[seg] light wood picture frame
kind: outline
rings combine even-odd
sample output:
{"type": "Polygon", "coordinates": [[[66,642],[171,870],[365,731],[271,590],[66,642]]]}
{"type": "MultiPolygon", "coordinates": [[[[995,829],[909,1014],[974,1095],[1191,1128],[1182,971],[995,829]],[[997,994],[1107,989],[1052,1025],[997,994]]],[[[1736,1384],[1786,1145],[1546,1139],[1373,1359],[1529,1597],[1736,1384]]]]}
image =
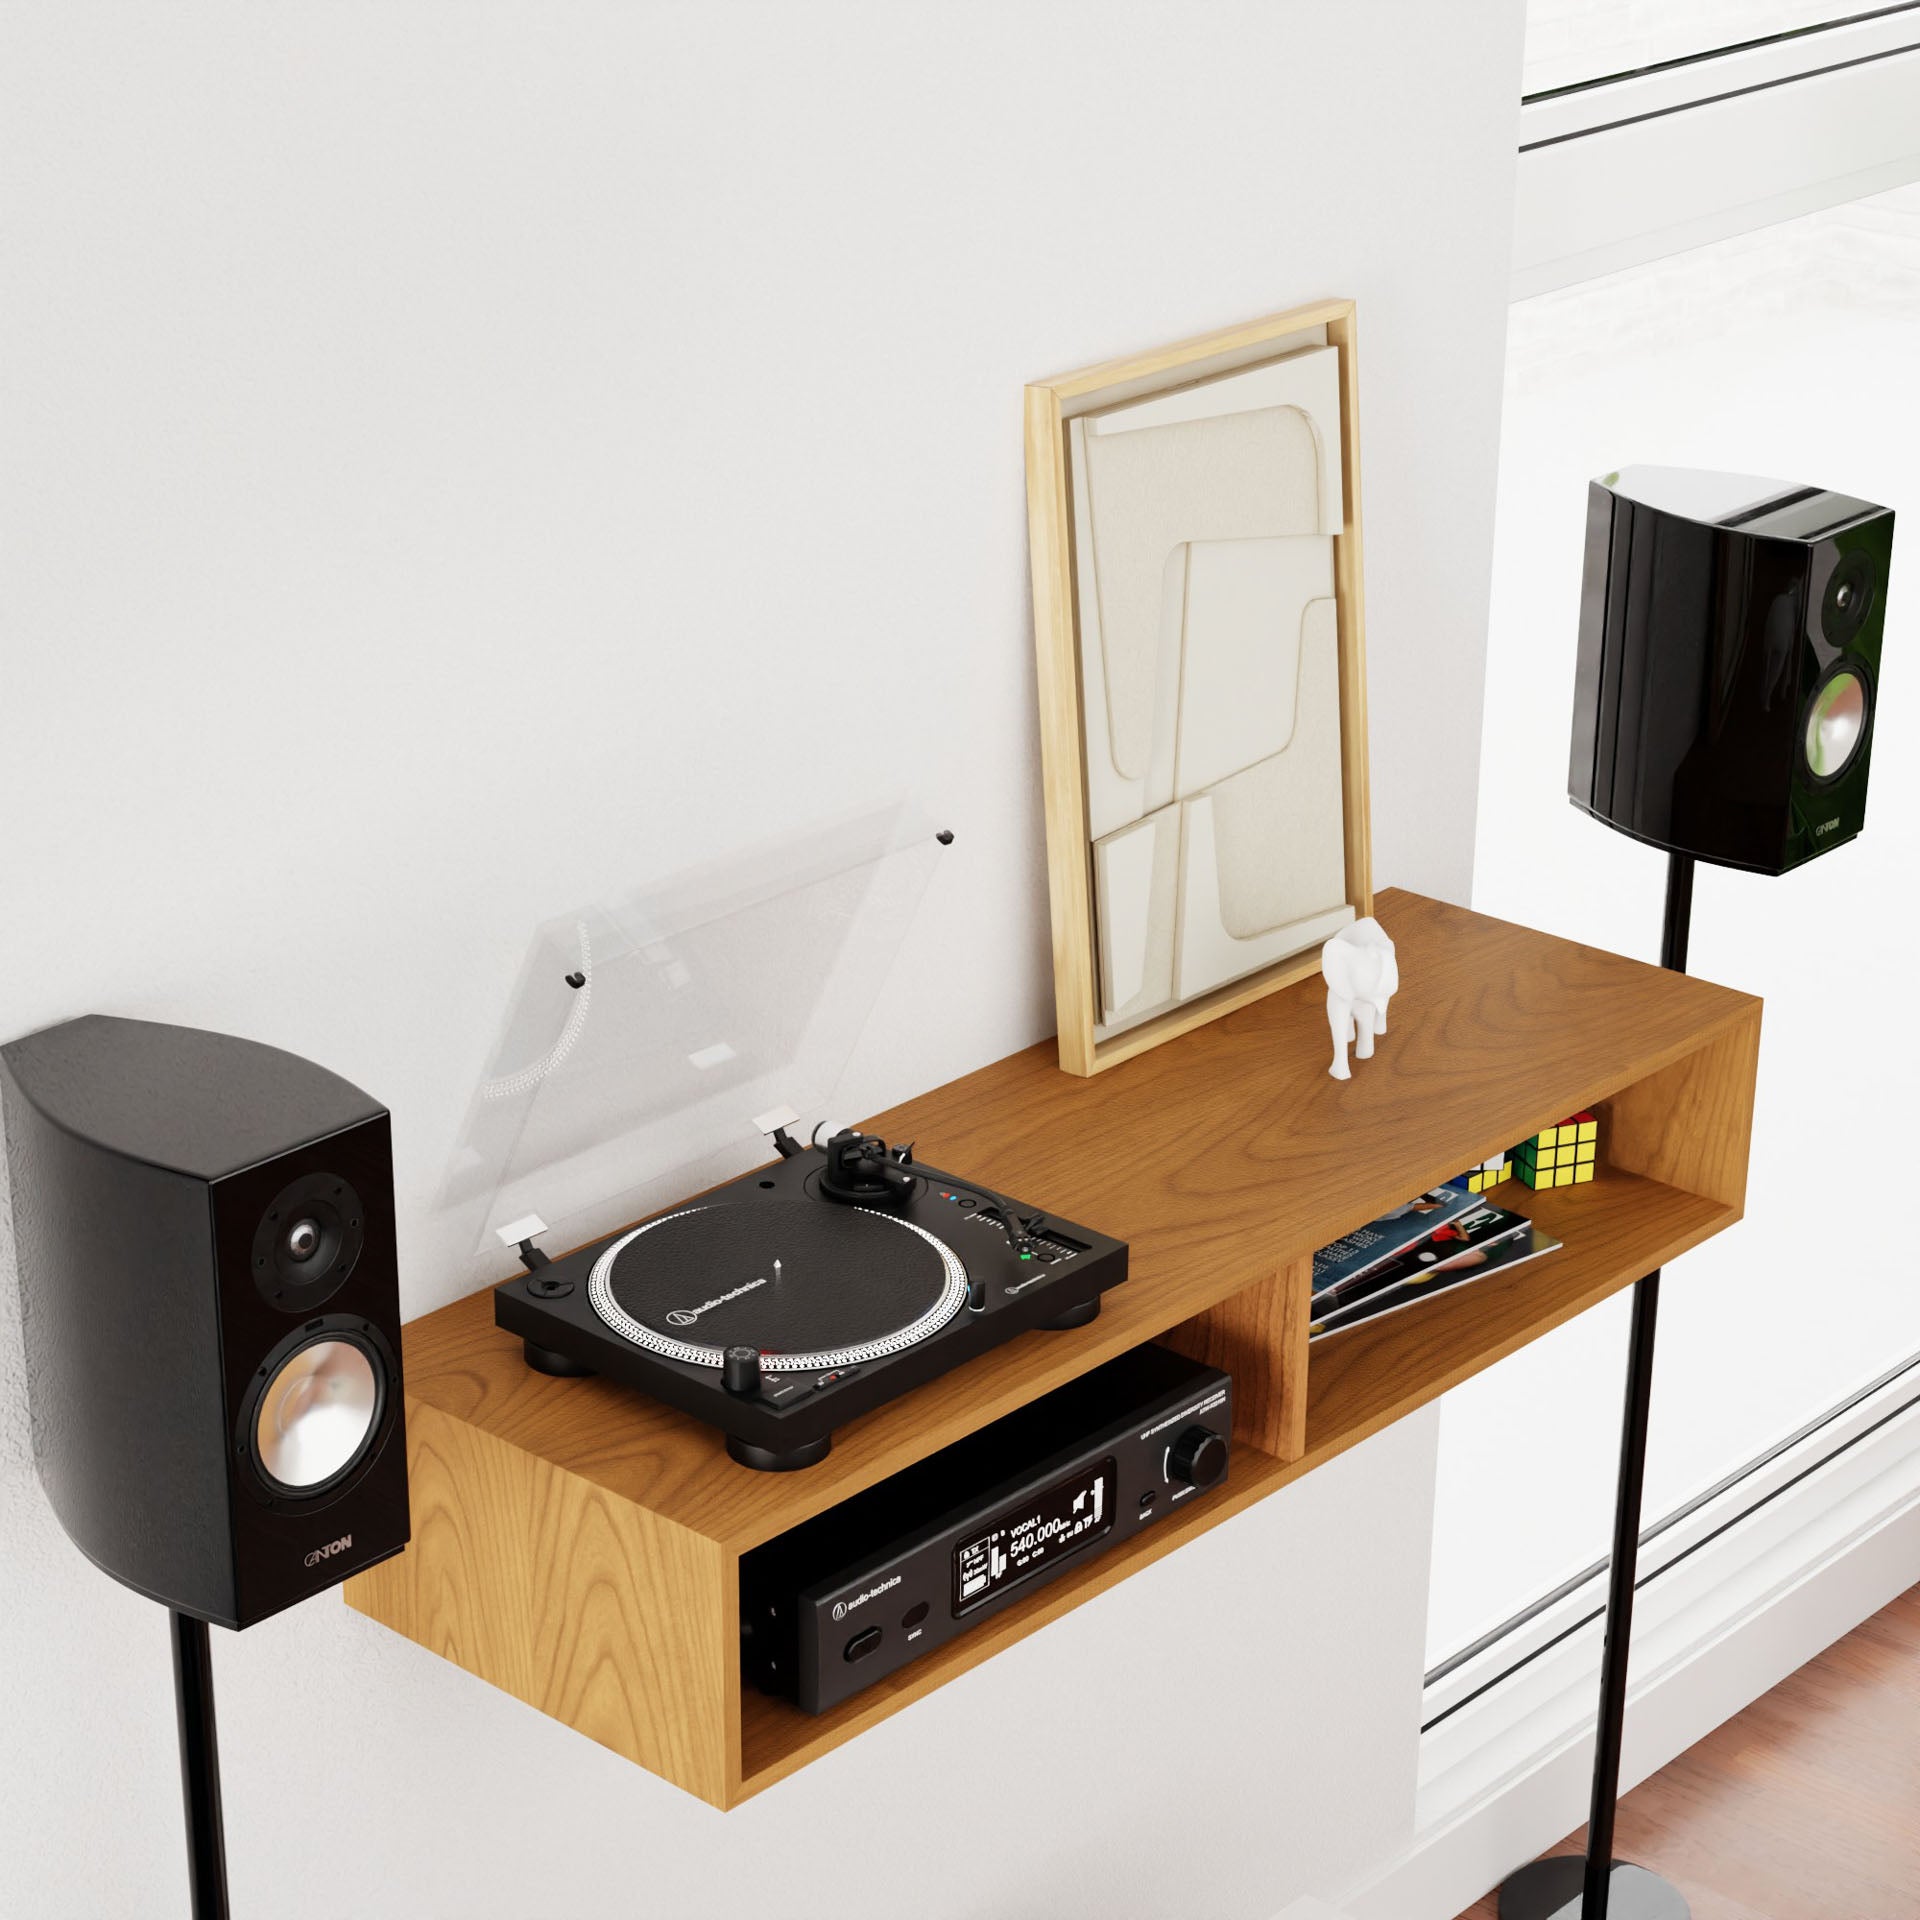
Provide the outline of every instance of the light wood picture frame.
{"type": "MultiPolygon", "coordinates": [[[[1354,302],[1333,299],[1028,385],[1025,394],[1025,438],[1032,580],[1060,1066],[1072,1075],[1091,1075],[1318,971],[1318,946],[1335,927],[1372,911],[1354,302]],[[1102,976],[1095,859],[1111,860],[1120,841],[1154,830],[1150,846],[1129,856],[1130,888],[1150,891],[1157,918],[1143,946],[1158,954],[1183,935],[1168,926],[1199,924],[1207,909],[1188,898],[1189,850],[1198,823],[1211,834],[1212,793],[1129,815],[1108,741],[1093,743],[1108,759],[1090,769],[1088,699],[1114,698],[1101,655],[1089,663],[1082,649],[1101,619],[1092,591],[1091,488],[1076,484],[1092,433],[1222,414],[1244,420],[1286,415],[1296,436],[1305,417],[1314,436],[1320,537],[1331,535],[1332,677],[1338,692],[1338,819],[1317,815],[1318,884],[1344,893],[1338,909],[1277,930],[1276,945],[1297,933],[1301,944],[1266,964],[1230,971],[1260,949],[1249,941],[1224,959],[1200,951],[1198,965],[1166,976],[1174,996],[1143,1015],[1111,1017],[1115,998],[1154,1005],[1160,977],[1141,982],[1137,965],[1120,985],[1113,953],[1102,976]],[[1269,368],[1257,398],[1230,407],[1219,392],[1231,377],[1269,368]],[[1318,409],[1274,403],[1309,378],[1322,398],[1318,409]],[[1209,966],[1231,976],[1183,994],[1178,984],[1207,980],[1209,966]],[[1318,417],[1337,395],[1338,429],[1318,417]],[[1335,858],[1343,863],[1344,886],[1329,878],[1335,858]],[[1177,847],[1170,880],[1166,844],[1177,847]]],[[[1209,740],[1179,718],[1181,699],[1194,672],[1186,640],[1193,552],[1202,546],[1285,554],[1295,542],[1261,538],[1261,526],[1229,516],[1217,541],[1175,529],[1181,574],[1162,606],[1177,628],[1174,699],[1163,700],[1165,664],[1150,696],[1176,716],[1145,725],[1175,730],[1199,773],[1235,765],[1233,740],[1209,740]]],[[[1131,571],[1158,565],[1167,523],[1150,515],[1134,517],[1149,533],[1131,571]]],[[[1214,704],[1231,736],[1241,710],[1216,692],[1214,704]]],[[[1137,473],[1150,436],[1129,431],[1127,451],[1137,473]]],[[[1312,602],[1304,602],[1296,659],[1304,660],[1312,602]]],[[[1332,738],[1319,751],[1330,780],[1332,738]]]]}

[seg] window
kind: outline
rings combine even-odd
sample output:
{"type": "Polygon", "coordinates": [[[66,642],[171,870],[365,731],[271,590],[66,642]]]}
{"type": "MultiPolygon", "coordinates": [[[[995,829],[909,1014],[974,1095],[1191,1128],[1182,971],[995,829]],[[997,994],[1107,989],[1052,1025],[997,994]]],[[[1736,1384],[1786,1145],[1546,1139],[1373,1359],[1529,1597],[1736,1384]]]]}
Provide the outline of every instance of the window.
{"type": "MultiPolygon", "coordinates": [[[[1713,467],[1820,483],[1920,513],[1920,373],[1911,350],[1920,316],[1920,187],[1902,187],[1674,252],[1643,234],[1640,263],[1519,299],[1511,310],[1474,905],[1651,960],[1658,951],[1665,861],[1576,813],[1563,798],[1587,479],[1628,462],[1713,467]]],[[[1890,698],[1877,719],[1869,825],[1861,840],[1779,881],[1700,868],[1693,927],[1693,970],[1763,994],[1767,1002],[1747,1220],[1680,1262],[1664,1292],[1644,1510],[1650,1524],[1920,1349],[1920,1265],[1902,1215],[1920,1059],[1905,968],[1913,875],[1920,872],[1920,673],[1910,700],[1899,663],[1920,654],[1920,535],[1898,544],[1889,598],[1890,698]]],[[[1617,1455],[1628,1303],[1623,1294],[1447,1396],[1443,1409],[1429,1648],[1435,1665],[1607,1553],[1617,1455]]],[[[1601,45],[1599,16],[1784,17],[1789,8],[1537,6],[1533,17],[1581,22],[1589,49],[1601,45]]],[[[1920,134],[1920,55],[1875,62],[1875,87],[1896,81],[1920,134]]],[[[1529,57],[1529,73],[1575,57],[1564,34],[1529,57]]]]}

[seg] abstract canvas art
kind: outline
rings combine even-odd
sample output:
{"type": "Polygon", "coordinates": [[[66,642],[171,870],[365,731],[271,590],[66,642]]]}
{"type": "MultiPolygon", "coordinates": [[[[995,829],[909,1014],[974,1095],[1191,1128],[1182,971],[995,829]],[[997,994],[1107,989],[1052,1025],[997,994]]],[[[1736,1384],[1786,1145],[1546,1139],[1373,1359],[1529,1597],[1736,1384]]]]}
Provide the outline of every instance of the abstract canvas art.
{"type": "Polygon", "coordinates": [[[1062,1064],[1085,1073],[1299,975],[1294,962],[1370,907],[1365,838],[1365,763],[1352,418],[1352,308],[1340,302],[1028,389],[1028,457],[1062,1064]]]}

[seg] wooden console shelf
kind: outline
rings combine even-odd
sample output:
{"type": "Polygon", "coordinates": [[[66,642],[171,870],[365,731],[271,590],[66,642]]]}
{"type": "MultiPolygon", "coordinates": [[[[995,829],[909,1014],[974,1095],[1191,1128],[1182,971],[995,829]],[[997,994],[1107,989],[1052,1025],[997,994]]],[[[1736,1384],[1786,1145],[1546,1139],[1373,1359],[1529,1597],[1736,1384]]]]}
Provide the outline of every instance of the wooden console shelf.
{"type": "Polygon", "coordinates": [[[1319,982],[1288,989],[1089,1080],[1060,1073],[1047,1041],[874,1119],[885,1137],[915,1140],[928,1157],[1130,1241],[1130,1277],[1084,1330],[1028,1334],[841,1430],[826,1462],[797,1474],[760,1475],[731,1463],[714,1431],[604,1380],[556,1380],[527,1370],[484,1290],[409,1325],[404,1346],[414,1541],[405,1553],[347,1583],[348,1603],[721,1808],[741,1801],[1738,1220],[1743,1206],[1761,1008],[1750,996],[1392,890],[1375,907],[1398,946],[1403,984],[1375,1058],[1336,1083],[1319,982]],[[1060,1578],[830,1713],[813,1718],[742,1686],[738,1654],[738,1559],[750,1548],[1127,1348],[1160,1337],[1235,1374],[1235,1444],[1227,1484],[1060,1578]],[[1512,1183],[1498,1197],[1550,1225],[1563,1251],[1309,1350],[1305,1339],[1312,1249],[1580,1107],[1602,1108],[1602,1174],[1592,1185],[1537,1194],[1512,1183]]]}

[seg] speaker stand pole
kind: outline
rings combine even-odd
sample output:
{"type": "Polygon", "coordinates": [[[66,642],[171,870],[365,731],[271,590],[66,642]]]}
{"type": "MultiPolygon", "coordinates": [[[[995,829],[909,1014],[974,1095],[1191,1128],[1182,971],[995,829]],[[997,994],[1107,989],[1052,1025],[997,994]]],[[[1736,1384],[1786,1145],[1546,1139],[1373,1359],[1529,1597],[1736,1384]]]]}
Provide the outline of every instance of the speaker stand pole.
{"type": "Polygon", "coordinates": [[[172,1646],[183,1793],[186,1815],[192,1920],[229,1920],[229,1910],[210,1645],[206,1623],[170,1610],[172,1646]]]}
{"type": "MultiPolygon", "coordinates": [[[[1624,1724],[1660,1278],[1658,1268],[1635,1284],[1633,1299],[1613,1541],[1603,1647],[1599,1711],[1586,1853],[1531,1862],[1501,1884],[1498,1920],[1688,1920],[1689,1906],[1676,1887],[1652,1871],[1612,1858],[1624,1724]]],[[[1686,971],[1695,863],[1691,855],[1672,853],[1669,858],[1661,963],[1668,970],[1686,971]]]]}

